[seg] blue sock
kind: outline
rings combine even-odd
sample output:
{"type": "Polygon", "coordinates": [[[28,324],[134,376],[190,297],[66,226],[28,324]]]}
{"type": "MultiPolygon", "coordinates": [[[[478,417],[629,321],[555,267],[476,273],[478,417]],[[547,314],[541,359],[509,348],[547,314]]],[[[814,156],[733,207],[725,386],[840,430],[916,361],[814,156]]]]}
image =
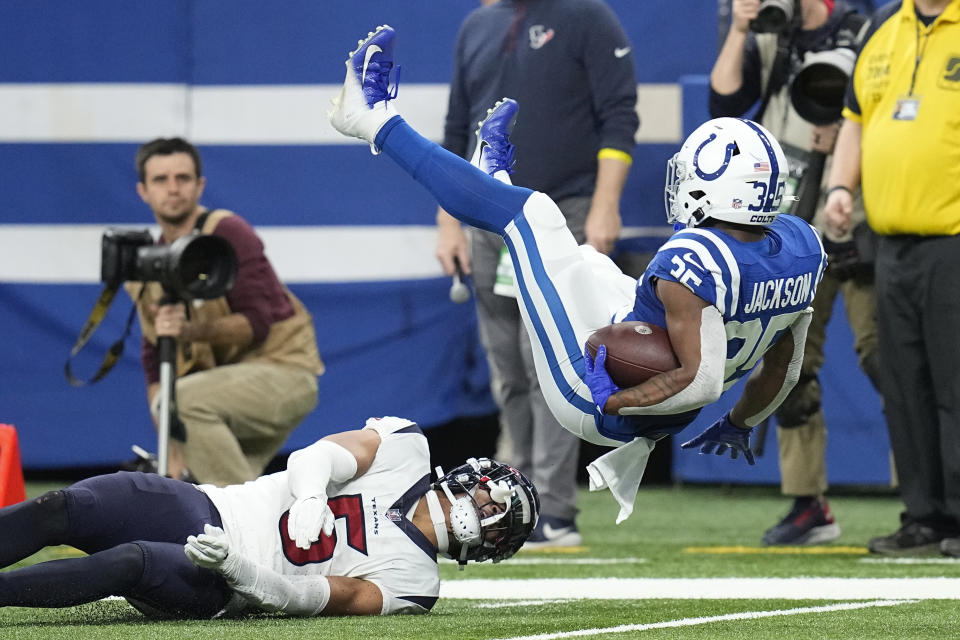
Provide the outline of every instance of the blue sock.
{"type": "Polygon", "coordinates": [[[533,192],[529,189],[505,184],[484,173],[466,161],[423,137],[408,125],[399,115],[386,122],[377,135],[374,143],[431,193],[445,210],[461,221],[476,227],[502,235],[506,227],[522,210],[524,204],[533,192]]]}

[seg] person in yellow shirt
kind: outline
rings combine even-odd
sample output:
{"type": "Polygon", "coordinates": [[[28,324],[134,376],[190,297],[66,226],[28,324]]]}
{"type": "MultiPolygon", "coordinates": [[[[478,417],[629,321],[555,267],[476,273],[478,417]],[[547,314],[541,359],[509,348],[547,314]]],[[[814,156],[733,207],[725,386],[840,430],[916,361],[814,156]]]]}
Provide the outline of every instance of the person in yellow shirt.
{"type": "Polygon", "coordinates": [[[863,35],[830,173],[826,211],[831,229],[840,235],[851,228],[852,190],[861,185],[869,226],[880,235],[876,264],[876,284],[882,391],[904,510],[898,531],[869,540],[870,552],[882,554],[915,553],[938,550],[960,558],[960,337],[955,328],[960,311],[960,199],[960,0],[903,0],[876,11],[863,35]]]}

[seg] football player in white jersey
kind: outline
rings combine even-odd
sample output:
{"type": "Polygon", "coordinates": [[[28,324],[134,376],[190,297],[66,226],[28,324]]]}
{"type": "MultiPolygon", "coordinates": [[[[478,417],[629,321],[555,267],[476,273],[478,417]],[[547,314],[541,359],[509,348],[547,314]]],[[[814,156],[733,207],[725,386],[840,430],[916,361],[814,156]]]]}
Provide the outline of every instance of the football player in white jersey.
{"type": "Polygon", "coordinates": [[[753,370],[741,397],[730,412],[683,447],[700,447],[701,453],[741,453],[753,465],[748,434],[776,409],[798,379],[811,303],[827,260],[817,231],[795,216],[777,216],[789,168],[780,144],[761,126],[746,119],[714,119],[696,128],[669,163],[666,196],[667,217],[678,232],[662,246],[639,281],[624,275],[609,259],[587,247],[578,247],[555,204],[544,194],[511,185],[508,176],[514,151],[508,135],[518,104],[504,98],[479,125],[472,166],[419,135],[396,113],[388,86],[393,60],[393,29],[385,25],[370,33],[348,57],[345,83],[328,114],[332,125],[346,135],[361,138],[393,159],[436,197],[442,207],[461,221],[503,236],[515,268],[520,310],[531,338],[539,381],[549,407],[563,427],[589,442],[618,447],[588,466],[592,489],[610,488],[621,507],[618,522],[630,514],[642,473],[655,441],[688,425],[702,408],[753,370]],[[605,370],[606,349],[599,347],[595,363],[583,348],[590,334],[605,325],[638,319],[666,328],[680,365],[632,388],[618,389],[605,370]]]}
{"type": "Polygon", "coordinates": [[[0,573],[0,606],[64,607],[94,601],[110,595],[121,595],[144,614],[168,617],[204,617],[278,611],[297,616],[423,613],[430,610],[439,596],[438,554],[456,559],[462,567],[469,561],[502,560],[516,553],[536,525],[540,502],[535,488],[515,469],[485,458],[474,459],[444,475],[438,466],[438,480],[430,482],[428,441],[416,424],[401,418],[369,419],[363,429],[334,434],[290,455],[287,470],[231,487],[197,486],[151,474],[123,472],[91,478],[27,502],[0,509],[0,567],[8,566],[49,545],[69,544],[89,554],[85,557],[51,561],[0,573]]]}

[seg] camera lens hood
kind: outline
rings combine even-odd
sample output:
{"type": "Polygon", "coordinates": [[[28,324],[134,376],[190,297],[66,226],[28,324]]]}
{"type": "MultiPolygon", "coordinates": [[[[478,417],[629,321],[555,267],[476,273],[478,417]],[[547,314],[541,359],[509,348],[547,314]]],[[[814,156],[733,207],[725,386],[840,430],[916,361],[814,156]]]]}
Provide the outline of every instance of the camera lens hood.
{"type": "Polygon", "coordinates": [[[180,238],[171,245],[171,258],[167,274],[173,277],[184,299],[211,299],[219,297],[228,292],[234,283],[238,266],[235,252],[227,240],[215,235],[190,235],[180,238]]]}
{"type": "Polygon", "coordinates": [[[794,11],[794,0],[762,0],[757,17],[750,22],[749,28],[756,33],[778,33],[785,32],[789,27],[793,19],[794,11]]]}
{"type": "Polygon", "coordinates": [[[180,237],[168,246],[157,246],[143,247],[138,250],[137,268],[139,281],[160,281],[166,292],[183,300],[202,299],[213,299],[225,295],[233,286],[238,266],[236,255],[228,240],[215,235],[201,235],[193,233],[180,237]]]}
{"type": "Polygon", "coordinates": [[[841,115],[846,89],[856,61],[856,55],[852,50],[845,48],[834,49],[806,54],[802,67],[791,83],[789,90],[791,101],[794,108],[803,119],[815,125],[826,125],[837,121],[841,115]]]}

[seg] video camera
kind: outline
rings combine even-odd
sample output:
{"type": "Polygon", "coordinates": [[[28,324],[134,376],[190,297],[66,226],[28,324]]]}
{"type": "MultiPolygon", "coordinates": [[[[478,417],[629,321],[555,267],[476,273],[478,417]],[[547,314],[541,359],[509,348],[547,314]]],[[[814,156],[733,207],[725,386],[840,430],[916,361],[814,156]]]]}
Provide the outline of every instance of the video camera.
{"type": "Polygon", "coordinates": [[[236,255],[230,243],[218,236],[192,233],[179,238],[169,245],[155,245],[150,232],[113,228],[108,228],[101,238],[101,279],[109,287],[117,288],[124,281],[159,281],[166,293],[181,300],[214,299],[227,293],[233,285],[238,267],[236,255]]]}

